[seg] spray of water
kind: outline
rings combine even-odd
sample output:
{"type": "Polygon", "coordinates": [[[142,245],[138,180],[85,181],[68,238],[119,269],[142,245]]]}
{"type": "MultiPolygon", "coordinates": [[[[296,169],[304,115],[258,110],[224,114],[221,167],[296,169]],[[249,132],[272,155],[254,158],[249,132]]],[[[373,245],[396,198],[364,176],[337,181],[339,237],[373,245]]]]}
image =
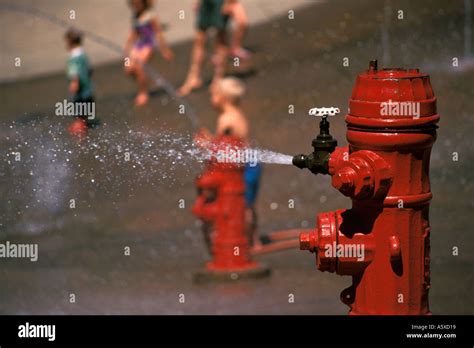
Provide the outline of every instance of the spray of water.
{"type": "Polygon", "coordinates": [[[276,164],[287,165],[291,165],[293,157],[289,155],[284,154],[268,150],[262,149],[255,149],[258,153],[258,161],[261,163],[276,164]]]}
{"type": "MultiPolygon", "coordinates": [[[[159,196],[161,192],[180,186],[189,185],[198,173],[202,172],[204,163],[215,155],[215,151],[202,149],[194,143],[192,134],[179,134],[168,129],[115,130],[111,127],[100,127],[79,143],[64,133],[64,127],[60,124],[40,121],[25,123],[12,122],[2,134],[1,146],[6,150],[6,155],[0,163],[0,177],[7,179],[9,184],[1,186],[0,217],[0,231],[6,227],[10,231],[20,231],[30,233],[39,233],[60,227],[65,223],[63,216],[68,208],[70,199],[81,200],[81,204],[87,204],[91,193],[100,192],[108,197],[119,200],[131,196],[141,187],[154,192],[159,196]]],[[[291,164],[291,156],[259,148],[251,148],[243,150],[253,154],[250,160],[270,164],[291,164]]],[[[75,218],[89,221],[97,218],[93,216],[80,216],[75,218]]],[[[239,163],[244,163],[241,158],[237,159],[239,163]]]]}

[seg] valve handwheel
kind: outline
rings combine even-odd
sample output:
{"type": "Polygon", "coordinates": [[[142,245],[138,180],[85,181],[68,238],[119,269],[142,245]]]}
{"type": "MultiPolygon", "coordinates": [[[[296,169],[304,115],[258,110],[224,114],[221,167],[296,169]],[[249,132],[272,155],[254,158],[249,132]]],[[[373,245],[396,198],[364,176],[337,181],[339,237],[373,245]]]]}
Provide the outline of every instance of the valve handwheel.
{"type": "Polygon", "coordinates": [[[339,114],[340,113],[340,109],[336,107],[322,107],[318,108],[316,107],[309,110],[309,114],[310,116],[314,116],[326,118],[328,116],[335,116],[339,114]]]}

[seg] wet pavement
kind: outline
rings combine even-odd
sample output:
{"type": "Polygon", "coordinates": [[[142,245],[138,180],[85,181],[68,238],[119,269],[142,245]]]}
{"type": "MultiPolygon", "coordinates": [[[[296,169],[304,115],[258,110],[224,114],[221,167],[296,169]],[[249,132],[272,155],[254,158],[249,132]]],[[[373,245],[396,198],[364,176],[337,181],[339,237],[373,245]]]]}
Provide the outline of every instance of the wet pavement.
{"type": "MultiPolygon", "coordinates": [[[[348,308],[339,301],[339,293],[352,282],[350,278],[317,271],[313,256],[306,252],[290,250],[258,257],[274,271],[270,278],[226,284],[193,284],[192,276],[208,258],[199,225],[189,210],[195,198],[194,177],[201,169],[201,163],[186,155],[193,129],[187,116],[179,113],[179,104],[160,90],[155,93],[148,107],[138,110],[133,107],[135,85],[122,74],[120,63],[95,68],[94,79],[97,89],[97,114],[102,124],[91,131],[88,142],[78,145],[64,132],[69,119],[54,115],[54,105],[67,97],[64,77],[59,75],[0,85],[1,148],[5,156],[0,164],[0,241],[39,243],[39,261],[0,259],[0,314],[345,314],[348,308]],[[22,161],[15,161],[12,152],[21,152],[22,161]],[[124,152],[130,152],[132,160],[124,161],[124,152]],[[294,303],[287,302],[289,294],[295,295],[294,303]],[[71,293],[75,295],[76,303],[69,303],[71,293]],[[130,256],[123,255],[126,247],[130,247],[130,256]],[[178,207],[182,198],[186,208],[178,207]]],[[[251,66],[235,71],[246,80],[248,91],[243,107],[250,120],[255,145],[288,154],[307,152],[318,127],[306,113],[313,106],[338,106],[345,111],[357,73],[367,68],[368,60],[378,56],[380,66],[418,67],[431,75],[441,120],[431,162],[432,201],[430,215],[432,230],[430,307],[434,314],[473,314],[474,242],[471,214],[474,204],[472,140],[474,111],[472,106],[474,69],[463,58],[465,44],[463,40],[464,1],[391,1],[390,18],[385,22],[382,1],[336,1],[310,6],[296,12],[294,21],[284,17],[251,28],[247,43],[255,53],[251,66]],[[460,57],[460,67],[453,68],[452,57],[460,57]],[[403,8],[404,20],[397,20],[395,12],[403,8]],[[453,245],[459,247],[459,256],[452,256],[453,245]],[[288,114],[289,104],[295,105],[295,114],[288,114]],[[349,67],[342,66],[344,56],[349,58],[349,67]],[[453,152],[459,153],[459,161],[453,161],[453,152]]],[[[258,205],[260,233],[314,225],[316,213],[350,206],[350,201],[331,187],[329,177],[317,176],[290,166],[265,165],[258,205]],[[290,199],[296,202],[294,210],[287,207],[290,199]]],[[[153,64],[175,86],[184,80],[191,44],[185,42],[174,47],[177,58],[172,64],[156,59],[153,64]]],[[[217,113],[209,106],[207,89],[202,89],[188,98],[202,126],[213,128],[217,113]]],[[[341,116],[332,120],[331,131],[341,144],[345,144],[345,124],[341,116]]],[[[206,72],[210,79],[210,65],[206,72]]]]}

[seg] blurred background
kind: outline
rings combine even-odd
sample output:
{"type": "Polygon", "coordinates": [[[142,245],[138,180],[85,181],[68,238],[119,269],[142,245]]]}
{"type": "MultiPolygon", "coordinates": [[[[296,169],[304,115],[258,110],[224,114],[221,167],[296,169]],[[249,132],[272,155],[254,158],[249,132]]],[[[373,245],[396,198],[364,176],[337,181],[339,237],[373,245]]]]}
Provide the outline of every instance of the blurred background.
{"type": "MultiPolygon", "coordinates": [[[[126,1],[0,0],[0,146],[3,155],[0,164],[0,242],[39,243],[39,261],[0,259],[0,314],[345,314],[348,308],[339,301],[339,292],[351,284],[351,279],[317,271],[313,255],[294,249],[258,257],[274,271],[270,278],[219,284],[194,284],[191,277],[209,259],[198,222],[190,210],[195,198],[194,179],[203,166],[190,156],[177,160],[176,151],[186,151],[194,130],[190,118],[179,113],[179,99],[161,89],[153,91],[149,104],[138,109],[133,104],[137,86],[123,73],[122,57],[110,47],[125,45],[131,14],[126,1]],[[55,104],[68,97],[65,66],[68,55],[63,38],[67,22],[96,36],[85,35],[84,45],[93,66],[96,91],[96,114],[102,124],[89,132],[87,146],[78,146],[65,131],[70,120],[55,116],[55,104]],[[123,151],[133,152],[133,160],[126,163],[118,159],[123,151]],[[13,152],[21,152],[22,161],[12,161],[13,152]],[[288,294],[295,294],[295,303],[288,303],[288,294]],[[186,296],[185,304],[178,301],[179,293],[186,296]],[[76,303],[69,303],[70,294],[76,295],[76,303]],[[124,256],[124,247],[130,247],[130,256],[124,256]],[[70,11],[75,10],[75,20],[69,20],[70,11]],[[75,209],[70,208],[70,199],[75,199],[75,209]],[[179,201],[184,199],[185,209],[180,208],[179,201]],[[13,64],[18,56],[22,66],[13,64]]],[[[346,110],[356,75],[367,68],[370,59],[378,58],[379,67],[417,67],[430,74],[441,120],[431,159],[431,273],[430,308],[434,314],[474,314],[474,239],[471,215],[473,204],[473,133],[474,63],[472,27],[472,3],[468,0],[379,1],[241,0],[249,16],[250,26],[244,44],[253,54],[247,66],[237,69],[230,67],[228,73],[241,77],[247,85],[247,94],[242,105],[250,123],[252,141],[256,146],[287,154],[308,153],[318,124],[307,114],[309,107],[334,105],[346,110]],[[453,246],[459,247],[459,256],[452,256],[453,246]],[[294,105],[295,114],[288,114],[288,105],[294,105]],[[454,151],[459,154],[459,161],[452,161],[454,151]],[[294,11],[294,19],[288,19],[288,10],[294,11]],[[344,57],[349,59],[349,66],[343,66],[344,57]]],[[[330,177],[317,176],[290,166],[267,164],[264,170],[257,206],[260,235],[284,229],[313,227],[317,213],[351,206],[350,201],[330,186],[330,177]],[[288,200],[295,200],[295,208],[289,208],[288,200]]],[[[171,63],[155,55],[151,65],[172,87],[183,83],[189,64],[195,20],[192,1],[156,0],[155,8],[176,57],[171,63]],[[185,19],[179,19],[179,10],[185,10],[185,19]]],[[[214,130],[217,114],[210,105],[208,88],[201,88],[186,98],[199,124],[214,130]]],[[[346,144],[343,113],[331,121],[331,132],[341,145],[346,144]]],[[[205,81],[211,80],[212,64],[208,62],[204,69],[205,81]]]]}

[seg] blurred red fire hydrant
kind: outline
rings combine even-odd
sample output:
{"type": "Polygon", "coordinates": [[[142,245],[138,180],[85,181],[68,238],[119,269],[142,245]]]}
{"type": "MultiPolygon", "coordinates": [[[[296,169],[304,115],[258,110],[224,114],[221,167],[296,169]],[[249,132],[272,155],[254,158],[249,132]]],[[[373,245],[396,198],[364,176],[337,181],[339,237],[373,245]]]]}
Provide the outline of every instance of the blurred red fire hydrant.
{"type": "Polygon", "coordinates": [[[341,301],[350,307],[349,314],[423,315],[429,314],[428,293],[430,286],[430,250],[429,203],[432,197],[429,179],[429,164],[431,148],[436,139],[436,124],[440,118],[436,111],[436,101],[428,75],[420,73],[418,69],[391,69],[377,70],[377,61],[371,61],[369,70],[358,76],[349,104],[350,108],[346,118],[348,147],[336,147],[337,143],[330,134],[327,113],[323,112],[319,135],[313,141],[314,152],[308,156],[300,155],[294,157],[293,162],[296,166],[332,176],[332,185],[352,200],[352,208],[319,214],[315,231],[300,234],[300,248],[316,253],[318,270],[352,276],[352,285],[341,292],[341,301]]]}
{"type": "Polygon", "coordinates": [[[245,200],[244,196],[245,186],[243,175],[243,163],[228,158],[243,149],[241,142],[228,135],[215,138],[207,148],[210,154],[205,171],[197,178],[196,183],[198,190],[198,196],[192,211],[197,217],[201,219],[206,229],[208,246],[213,258],[206,266],[205,271],[195,275],[195,281],[216,280],[236,280],[240,278],[265,276],[269,274],[269,269],[261,264],[251,260],[248,236],[246,235],[245,212],[245,200]]]}

